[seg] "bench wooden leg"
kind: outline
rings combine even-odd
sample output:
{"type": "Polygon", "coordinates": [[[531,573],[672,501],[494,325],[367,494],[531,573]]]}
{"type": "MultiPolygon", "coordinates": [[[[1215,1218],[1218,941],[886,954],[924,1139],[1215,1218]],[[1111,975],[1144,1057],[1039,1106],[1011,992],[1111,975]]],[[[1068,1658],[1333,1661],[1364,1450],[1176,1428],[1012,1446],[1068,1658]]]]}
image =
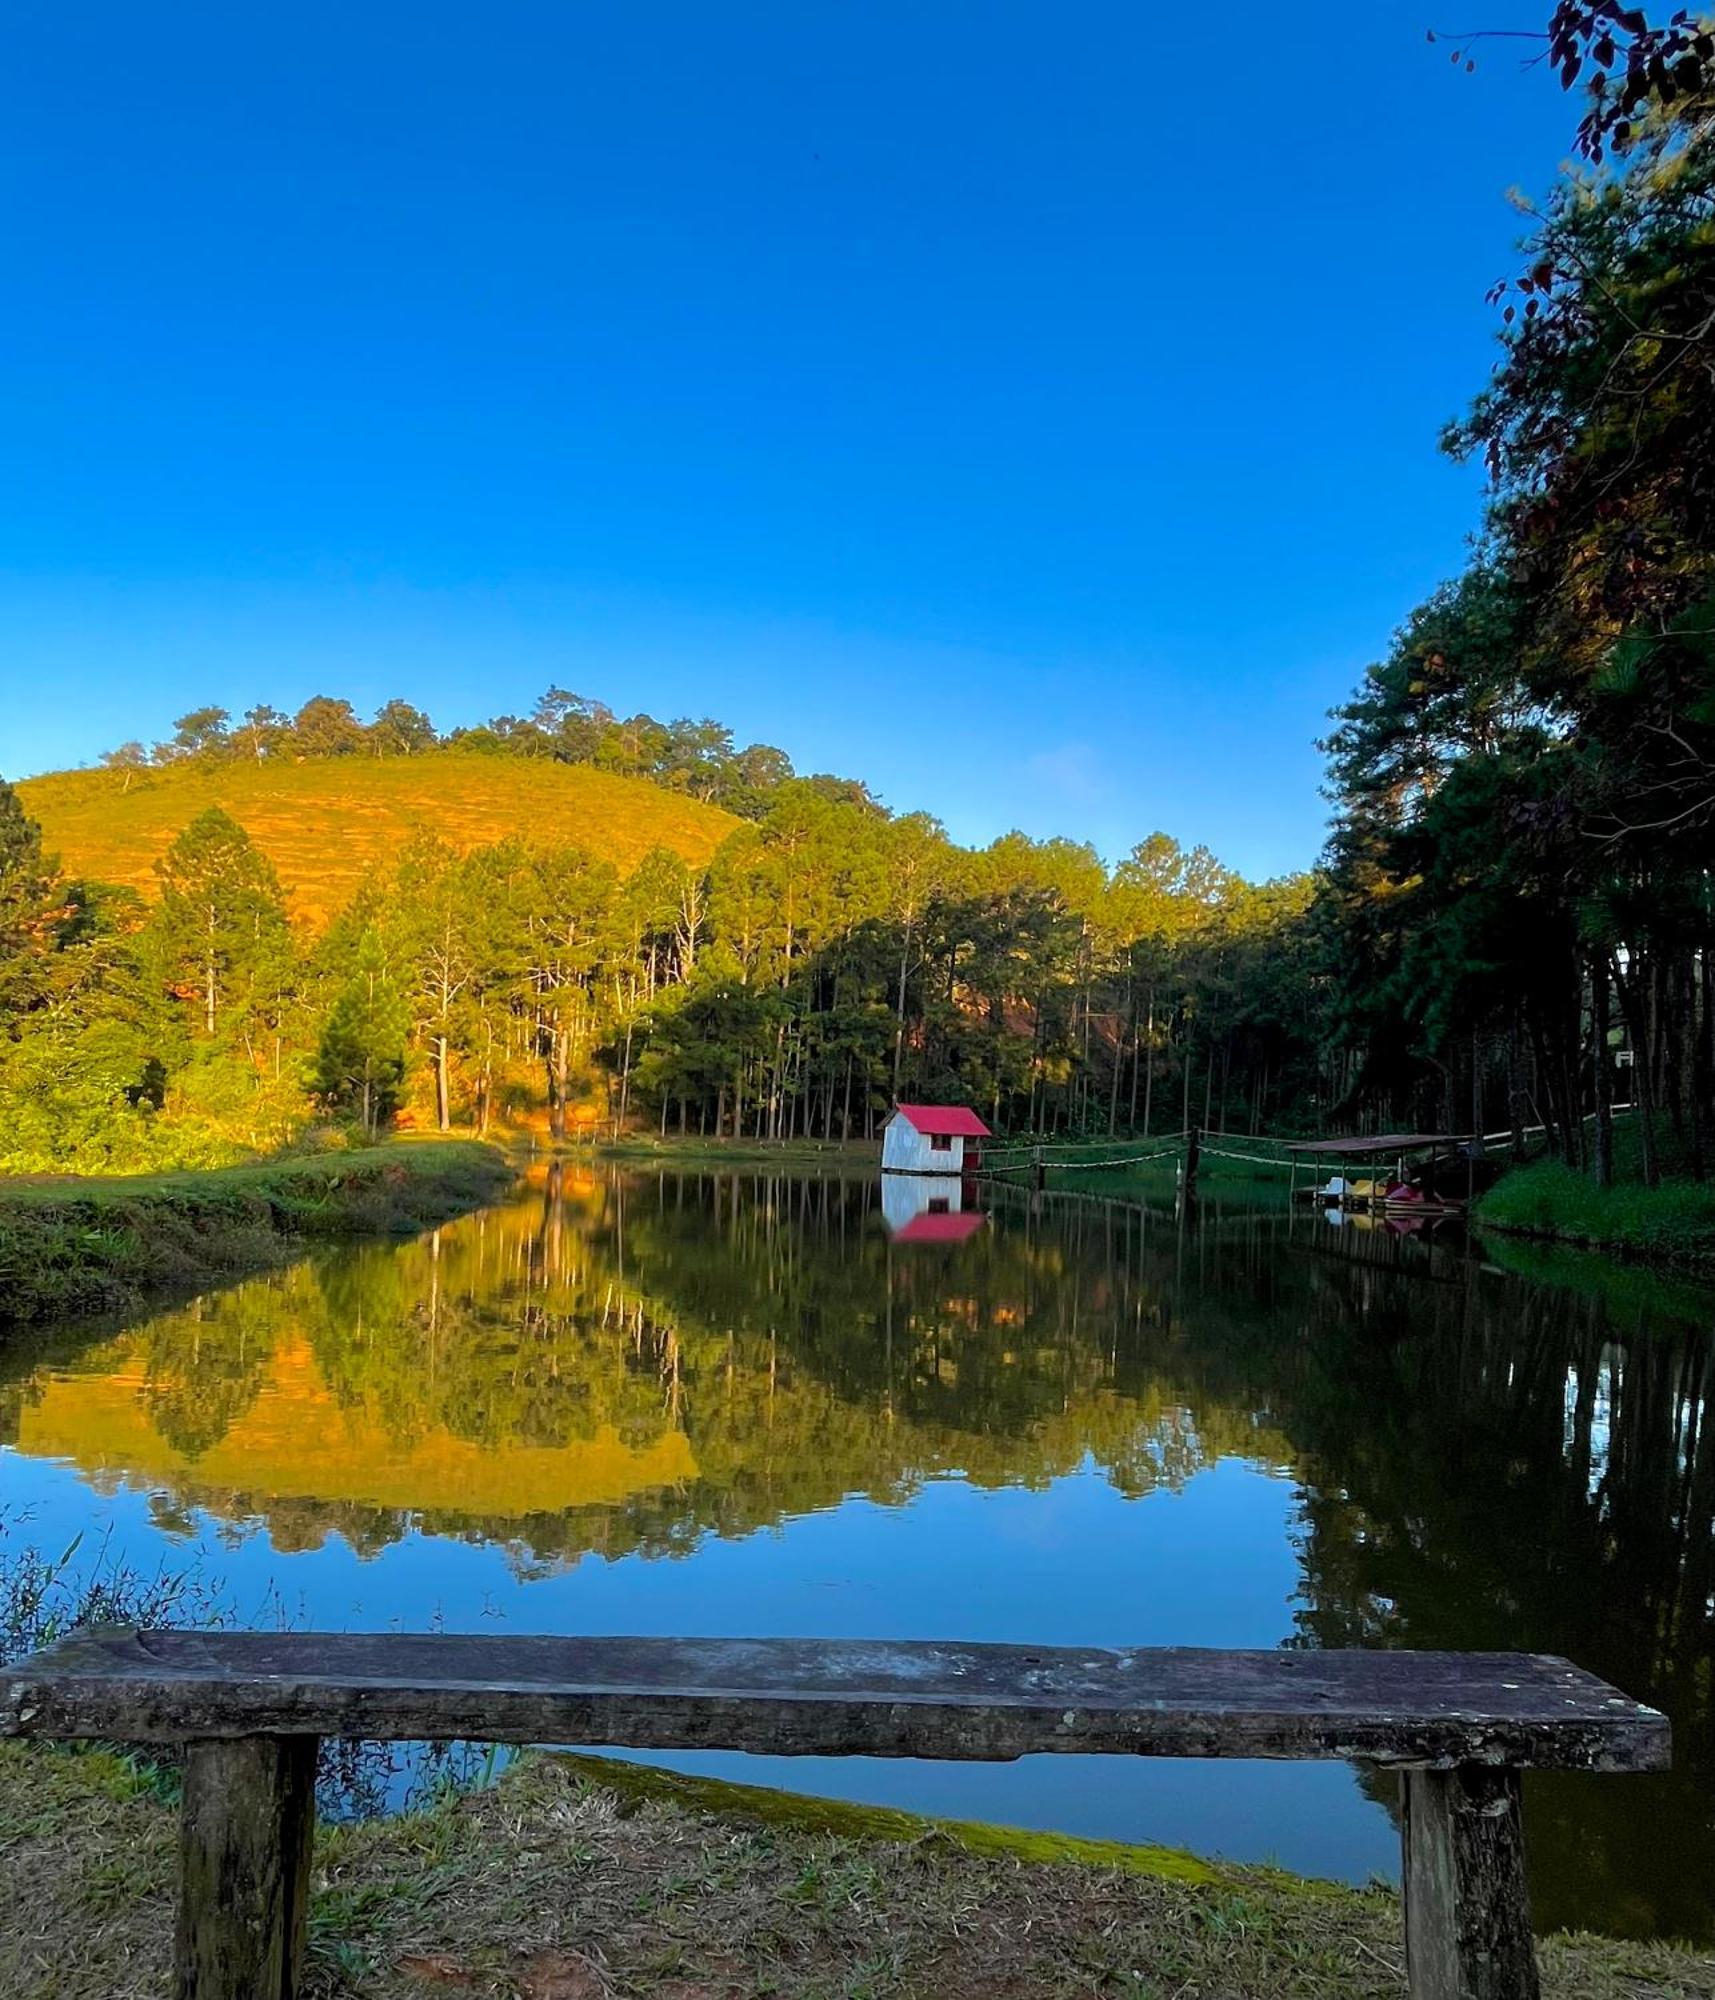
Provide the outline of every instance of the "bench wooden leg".
{"type": "Polygon", "coordinates": [[[186,1747],[183,1790],[181,1895],[177,1935],[175,1989],[177,2000],[296,2000],[301,1976],[308,1903],[317,1744],[315,1737],[255,1737],[191,1742],[186,1747]]]}
{"type": "Polygon", "coordinates": [[[1520,1776],[1516,1771],[1467,1764],[1450,1770],[1407,1769],[1402,1772],[1405,1927],[1409,1990],[1413,2000],[1537,2000],[1539,1986],[1530,1921],[1522,1839],[1520,1776]]]}

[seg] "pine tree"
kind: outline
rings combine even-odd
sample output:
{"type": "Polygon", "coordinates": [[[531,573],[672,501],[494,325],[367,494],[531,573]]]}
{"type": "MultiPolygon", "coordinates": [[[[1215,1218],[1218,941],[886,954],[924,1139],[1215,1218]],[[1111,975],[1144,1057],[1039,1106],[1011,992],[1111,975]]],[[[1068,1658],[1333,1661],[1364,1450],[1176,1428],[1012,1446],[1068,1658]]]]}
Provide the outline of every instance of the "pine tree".
{"type": "Polygon", "coordinates": [[[0,779],[0,1033],[15,1023],[40,994],[42,965],[53,917],[52,873],[43,855],[40,827],[26,815],[14,788],[0,779]]]}
{"type": "Polygon", "coordinates": [[[428,835],[412,841],[399,863],[388,930],[398,949],[401,976],[418,1042],[428,1050],[434,1078],[436,1119],[439,1130],[450,1130],[454,1055],[464,1053],[475,1024],[468,996],[480,977],[490,911],[484,899],[482,875],[428,835]]]}
{"type": "Polygon", "coordinates": [[[251,1025],[247,1016],[279,992],[291,947],[280,886],[269,861],[255,849],[243,828],[220,808],[209,808],[187,826],[157,865],[162,898],[151,924],[152,941],[166,987],[195,1003],[203,1034],[211,1040],[223,1031],[233,1037],[251,1025]]]}
{"type": "Polygon", "coordinates": [[[408,1009],[393,977],[379,931],[370,926],[359,941],[352,973],[336,998],[321,1032],[313,1086],[328,1103],[357,1110],[366,1134],[373,1138],[397,1110],[404,1073],[408,1009]]]}

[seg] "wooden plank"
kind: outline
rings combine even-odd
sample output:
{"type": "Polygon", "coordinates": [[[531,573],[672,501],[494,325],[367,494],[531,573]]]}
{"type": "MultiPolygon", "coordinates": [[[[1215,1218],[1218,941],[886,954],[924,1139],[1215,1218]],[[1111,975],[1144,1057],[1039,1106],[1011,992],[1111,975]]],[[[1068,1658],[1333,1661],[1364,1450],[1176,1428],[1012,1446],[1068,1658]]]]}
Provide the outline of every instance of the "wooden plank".
{"type": "Polygon", "coordinates": [[[308,1908],[317,1742],[313,1737],[255,1737],[191,1742],[186,1752],[181,1837],[181,1889],[175,1960],[175,2000],[296,2000],[302,1969],[308,1908]]]}
{"type": "Polygon", "coordinates": [[[549,1742],[992,1760],[1039,1752],[1109,1752],[1188,1757],[1351,1758],[1434,1767],[1479,1763],[1613,1771],[1664,1768],[1669,1740],[1666,1719],[1564,1661],[1544,1656],[1346,1651],[1083,1650],[932,1642],[106,1632],[82,1634],[10,1670],[0,1685],[0,1733],[145,1741],[251,1733],[549,1742]]]}
{"type": "Polygon", "coordinates": [[[1516,1771],[1466,1766],[1447,1771],[1407,1770],[1402,1775],[1405,1922],[1409,1989],[1413,2000],[1536,2000],[1539,1984],[1531,1931],[1521,1825],[1520,1777],[1516,1771]]]}

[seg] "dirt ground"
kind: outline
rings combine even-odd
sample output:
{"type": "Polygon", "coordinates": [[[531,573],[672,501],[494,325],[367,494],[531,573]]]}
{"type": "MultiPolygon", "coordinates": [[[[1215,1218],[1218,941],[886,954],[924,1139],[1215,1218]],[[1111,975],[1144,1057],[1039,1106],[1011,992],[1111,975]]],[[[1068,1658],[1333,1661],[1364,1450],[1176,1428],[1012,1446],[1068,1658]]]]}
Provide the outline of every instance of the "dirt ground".
{"type": "MultiPolygon", "coordinates": [[[[309,1994],[411,2000],[466,1993],[526,2000],[735,2000],[758,1994],[821,2000],[1023,2000],[1023,1996],[1119,1995],[1184,2000],[1202,1996],[1399,1996],[1405,1991],[1397,1902],[1385,1891],[1353,1891],[1146,1850],[1088,1849],[1080,1859],[1052,1860],[1053,1841],[967,1836],[901,1815],[835,1814],[835,1831],[817,1823],[821,1809],[653,1774],[643,1780],[585,1760],[525,1757],[490,1790],[446,1797],[401,1819],[321,1830],[316,1851],[309,1994]]],[[[14,2000],[156,2000],[168,1992],[177,1816],[158,1779],[114,1756],[0,1743],[0,1992],[14,2000]]],[[[1563,2000],[1715,1995],[1715,1954],[1562,1936],[1542,1945],[1545,1991],[1563,2000]]]]}

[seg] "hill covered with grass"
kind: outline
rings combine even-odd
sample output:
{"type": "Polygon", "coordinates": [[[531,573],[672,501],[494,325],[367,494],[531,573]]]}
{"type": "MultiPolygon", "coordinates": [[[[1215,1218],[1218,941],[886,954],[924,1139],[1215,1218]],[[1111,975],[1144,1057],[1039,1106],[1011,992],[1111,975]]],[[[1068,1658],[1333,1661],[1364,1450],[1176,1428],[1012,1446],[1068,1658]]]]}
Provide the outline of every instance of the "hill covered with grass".
{"type": "Polygon", "coordinates": [[[16,790],[68,875],[124,884],[152,898],[156,888],[155,862],[184,827],[208,806],[219,806],[236,819],[276,868],[294,918],[319,927],[345,906],[363,881],[388,868],[415,828],[426,827],[459,852],[515,836],[531,846],[577,844],[628,873],[652,848],[666,847],[690,862],[705,862],[739,821],[724,810],[642,779],[544,759],[435,748],[412,756],[186,763],[159,769],[73,771],[26,780],[16,790]]]}

